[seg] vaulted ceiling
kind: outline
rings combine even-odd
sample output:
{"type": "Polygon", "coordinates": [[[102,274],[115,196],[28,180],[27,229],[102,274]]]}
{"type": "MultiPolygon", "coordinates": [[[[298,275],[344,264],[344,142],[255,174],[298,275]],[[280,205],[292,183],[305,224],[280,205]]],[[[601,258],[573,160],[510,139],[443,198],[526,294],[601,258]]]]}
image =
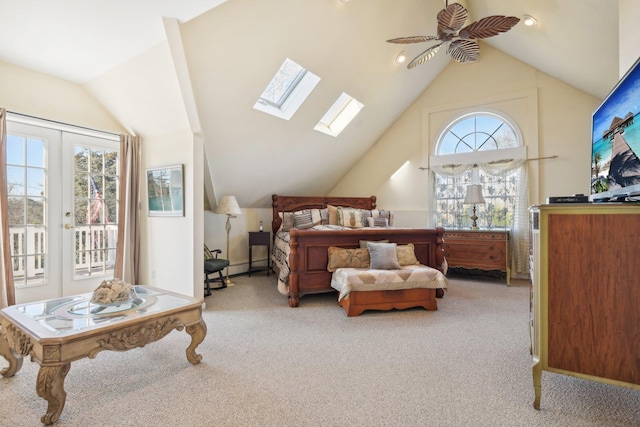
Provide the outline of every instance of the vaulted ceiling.
{"type": "MultiPolygon", "coordinates": [[[[452,61],[444,52],[412,71],[393,61],[403,48],[410,59],[428,47],[428,43],[406,46],[390,45],[384,40],[402,36],[436,34],[436,16],[446,3],[442,0],[274,0],[182,1],[160,0],[62,0],[55,2],[44,0],[0,0],[0,60],[90,86],[93,79],[163,42],[162,16],[176,17],[181,23],[182,41],[216,195],[235,194],[243,207],[267,207],[270,194],[326,194],[412,103],[452,61]],[[321,77],[320,83],[290,121],[271,117],[251,108],[273,75],[287,56],[321,77]],[[313,127],[343,91],[365,104],[361,112],[337,139],[314,131],[313,127]]],[[[490,15],[535,16],[540,24],[527,28],[521,23],[507,33],[485,40],[492,46],[537,69],[602,99],[618,80],[618,0],[466,0],[471,21],[490,15]]],[[[162,106],[148,105],[151,111],[162,106]]]]}

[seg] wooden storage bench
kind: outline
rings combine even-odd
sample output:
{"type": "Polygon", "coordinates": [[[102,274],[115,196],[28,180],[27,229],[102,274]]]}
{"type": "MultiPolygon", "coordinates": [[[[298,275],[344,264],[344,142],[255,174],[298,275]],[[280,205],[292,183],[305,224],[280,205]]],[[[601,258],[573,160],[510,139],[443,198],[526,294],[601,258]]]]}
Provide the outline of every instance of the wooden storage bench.
{"type": "Polygon", "coordinates": [[[436,293],[436,289],[417,288],[413,289],[404,289],[377,291],[353,291],[343,298],[338,301],[339,305],[344,309],[348,317],[357,316],[366,310],[383,310],[402,309],[414,307],[422,307],[427,310],[432,311],[437,310],[436,293]]]}
{"type": "Polygon", "coordinates": [[[399,270],[374,270],[350,268],[340,268],[333,273],[332,286],[340,292],[338,302],[349,317],[358,315],[367,310],[381,310],[402,309],[414,307],[422,307],[428,310],[437,310],[436,291],[440,289],[446,289],[446,277],[438,270],[422,265],[408,265],[399,270]]]}

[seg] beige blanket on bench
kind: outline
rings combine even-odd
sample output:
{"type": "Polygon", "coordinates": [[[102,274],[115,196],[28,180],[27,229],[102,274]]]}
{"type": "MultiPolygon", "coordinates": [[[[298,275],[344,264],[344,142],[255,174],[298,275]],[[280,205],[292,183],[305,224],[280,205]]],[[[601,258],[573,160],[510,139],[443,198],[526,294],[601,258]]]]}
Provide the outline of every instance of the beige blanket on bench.
{"type": "Polygon", "coordinates": [[[340,268],[334,271],[331,282],[331,286],[340,292],[338,300],[342,299],[352,291],[362,291],[391,290],[417,288],[447,289],[447,279],[439,270],[423,265],[407,265],[398,270],[375,270],[351,268],[340,268]]]}

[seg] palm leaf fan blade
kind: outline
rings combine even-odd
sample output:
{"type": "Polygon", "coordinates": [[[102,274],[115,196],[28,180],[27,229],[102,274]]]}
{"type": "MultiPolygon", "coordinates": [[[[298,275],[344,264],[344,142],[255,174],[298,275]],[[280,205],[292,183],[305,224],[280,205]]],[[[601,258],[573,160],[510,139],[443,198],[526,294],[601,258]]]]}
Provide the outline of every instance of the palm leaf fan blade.
{"type": "Polygon", "coordinates": [[[455,60],[462,63],[468,63],[477,61],[479,56],[479,46],[477,42],[473,40],[460,39],[453,42],[449,45],[448,50],[449,55],[455,60]]]}
{"type": "Polygon", "coordinates": [[[495,15],[483,18],[475,22],[460,30],[459,37],[465,39],[481,39],[495,36],[501,33],[509,30],[521,20],[516,17],[508,17],[500,15],[495,15]]]}
{"type": "Polygon", "coordinates": [[[457,3],[453,3],[442,10],[437,14],[438,29],[437,27],[438,36],[442,36],[444,34],[453,34],[462,28],[467,19],[468,13],[464,7],[457,3]]]}
{"type": "Polygon", "coordinates": [[[411,69],[429,60],[434,57],[442,45],[440,42],[439,44],[432,46],[413,59],[407,66],[408,69],[411,69]]]}
{"type": "Polygon", "coordinates": [[[387,40],[388,43],[401,44],[407,44],[424,42],[429,41],[437,40],[437,37],[433,36],[411,36],[409,37],[403,37],[387,40]]]}

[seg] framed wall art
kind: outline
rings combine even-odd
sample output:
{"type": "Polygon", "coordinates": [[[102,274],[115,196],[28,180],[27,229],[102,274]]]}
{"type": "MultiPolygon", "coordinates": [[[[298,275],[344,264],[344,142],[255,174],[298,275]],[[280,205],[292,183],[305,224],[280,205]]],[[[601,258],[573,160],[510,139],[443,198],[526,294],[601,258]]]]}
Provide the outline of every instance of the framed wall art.
{"type": "Polygon", "coordinates": [[[178,165],[146,169],[147,183],[148,207],[148,216],[184,216],[184,191],[183,164],[178,165]]]}

